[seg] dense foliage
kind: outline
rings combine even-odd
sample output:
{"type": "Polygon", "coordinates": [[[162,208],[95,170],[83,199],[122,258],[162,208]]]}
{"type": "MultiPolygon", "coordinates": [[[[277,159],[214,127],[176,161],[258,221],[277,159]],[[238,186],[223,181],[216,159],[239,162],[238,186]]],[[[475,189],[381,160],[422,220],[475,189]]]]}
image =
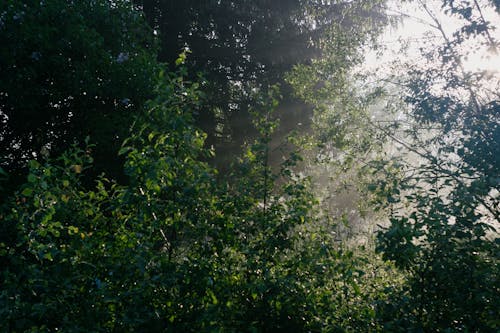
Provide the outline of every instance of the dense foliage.
{"type": "Polygon", "coordinates": [[[488,8],[488,2],[444,1],[442,7],[448,15],[460,20],[459,29],[449,34],[438,16],[425,2],[419,2],[440,37],[440,43],[420,47],[425,60],[404,73],[398,82],[405,87],[403,98],[409,107],[406,112],[400,114],[397,121],[383,130],[407,155],[378,164],[376,168],[389,172],[390,176],[373,188],[385,197],[390,213],[390,226],[379,234],[379,249],[384,252],[384,257],[393,261],[409,275],[407,289],[387,306],[388,328],[395,330],[493,332],[499,329],[499,307],[498,258],[500,246],[497,230],[500,219],[499,183],[500,167],[500,122],[499,79],[487,70],[475,70],[466,68],[467,57],[482,49],[497,54],[499,45],[490,34],[496,27],[486,20],[483,14],[488,8]]]}
{"type": "Polygon", "coordinates": [[[115,156],[130,127],[135,114],[140,112],[145,101],[150,98],[157,70],[156,55],[156,44],[141,15],[133,9],[128,1],[78,1],[74,2],[52,0],[48,1],[3,1],[0,5],[0,71],[2,75],[0,82],[0,166],[13,173],[24,166],[27,160],[49,154],[56,156],[71,146],[75,140],[81,141],[88,135],[94,143],[93,154],[98,172],[106,171],[115,177],[120,175],[121,163],[108,157],[115,156]]]}
{"type": "Polygon", "coordinates": [[[333,243],[333,239],[314,226],[314,198],[308,189],[307,180],[291,171],[297,155],[283,165],[279,186],[266,163],[269,136],[274,126],[269,114],[276,103],[272,96],[266,99],[264,116],[256,115],[256,123],[262,134],[261,139],[250,146],[236,168],[234,180],[222,186],[216,184],[214,170],[198,158],[209,152],[203,146],[204,135],[193,126],[193,111],[199,108],[201,98],[196,84],[183,81],[180,73],[163,73],[157,89],[157,98],[148,103],[148,112],[137,121],[135,134],[128,139],[122,151],[126,156],[125,169],[131,185],[121,186],[99,177],[93,190],[83,188],[79,180],[91,161],[89,152],[74,148],[57,160],[49,160],[42,164],[32,160],[27,181],[2,208],[2,235],[0,252],[2,263],[1,325],[4,331],[170,331],[291,331],[345,329],[354,331],[376,329],[375,301],[385,296],[375,286],[377,279],[386,278],[381,261],[376,268],[363,257],[333,243]],[[367,271],[379,276],[370,276],[364,286],[367,271]]]}
{"type": "MultiPolygon", "coordinates": [[[[462,66],[462,52],[468,42],[481,39],[494,51],[499,45],[491,36],[492,24],[485,19],[479,1],[443,1],[443,9],[463,20],[460,29],[449,37],[424,1],[419,1],[445,40],[443,45],[424,48],[426,64],[406,68],[398,77],[400,102],[396,122],[373,123],[367,106],[385,96],[380,88],[369,94],[359,89],[351,69],[362,62],[360,48],[380,31],[384,1],[134,1],[46,1],[8,1],[0,7],[0,70],[6,79],[0,82],[1,150],[0,187],[3,191],[0,206],[0,332],[494,332],[499,330],[498,234],[499,208],[499,96],[489,73],[471,73],[462,66]],[[315,191],[319,186],[306,167],[316,161],[327,163],[331,184],[361,188],[369,181],[364,204],[388,212],[375,244],[349,237],[350,215],[333,213],[315,191]],[[287,127],[297,119],[282,112],[306,104],[312,127],[300,134],[289,132],[287,127]],[[214,164],[213,137],[242,148],[240,153],[217,150],[225,155],[214,164]],[[377,154],[386,142],[397,142],[402,153],[387,159],[377,154]],[[159,55],[154,35],[159,34],[159,55]]],[[[357,204],[350,199],[340,203],[353,211],[357,204]]]]}
{"type": "MultiPolygon", "coordinates": [[[[285,0],[262,1],[246,0],[201,1],[197,0],[178,1],[172,0],[135,0],[143,9],[148,21],[159,35],[161,49],[159,59],[172,64],[182,50],[188,49],[192,52],[186,64],[193,75],[201,71],[207,80],[207,86],[201,89],[208,95],[205,111],[196,117],[197,123],[207,134],[208,143],[216,148],[215,163],[223,170],[240,151],[243,144],[253,140],[259,134],[252,126],[251,110],[255,107],[255,91],[264,92],[276,84],[281,84],[284,99],[276,111],[282,119],[280,128],[274,134],[279,142],[292,130],[301,124],[303,130],[307,130],[314,104],[297,96],[285,80],[286,74],[297,66],[309,66],[312,62],[322,59],[324,64],[328,62],[328,68],[310,67],[308,75],[314,75],[306,85],[317,88],[341,79],[347,70],[356,64],[359,48],[366,40],[377,35],[385,24],[384,0],[341,1],[285,0]]],[[[281,156],[275,152],[271,156],[271,162],[278,165],[281,156]]]]}

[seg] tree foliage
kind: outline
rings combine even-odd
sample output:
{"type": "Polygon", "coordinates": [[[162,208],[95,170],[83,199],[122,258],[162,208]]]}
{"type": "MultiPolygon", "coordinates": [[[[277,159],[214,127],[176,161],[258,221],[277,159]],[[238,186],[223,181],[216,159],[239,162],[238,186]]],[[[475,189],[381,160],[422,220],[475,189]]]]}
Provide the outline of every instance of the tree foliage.
{"type": "Polygon", "coordinates": [[[461,20],[461,26],[449,35],[435,12],[424,2],[419,2],[441,38],[442,44],[428,49],[423,48],[424,63],[409,70],[402,84],[406,86],[404,98],[409,110],[398,117],[405,123],[393,124],[383,131],[404,150],[410,158],[392,162],[375,168],[389,172],[390,176],[373,187],[383,196],[390,210],[390,226],[379,234],[379,248],[387,259],[392,260],[409,274],[408,286],[395,307],[388,304],[390,316],[396,318],[386,326],[395,331],[421,330],[426,331],[452,331],[491,332],[498,330],[498,266],[498,237],[499,207],[498,179],[500,167],[498,158],[499,116],[498,78],[485,71],[475,72],[467,69],[464,64],[475,48],[498,52],[498,43],[489,34],[495,26],[484,18],[482,10],[486,10],[487,3],[460,1],[443,1],[442,10],[461,20]]]}
{"type": "Polygon", "coordinates": [[[373,127],[367,106],[382,95],[381,90],[365,95],[357,86],[351,70],[363,61],[359,48],[378,33],[384,1],[136,1],[137,8],[127,1],[10,1],[0,5],[0,39],[6,47],[0,50],[0,68],[7,78],[0,83],[1,146],[0,189],[10,186],[0,207],[0,330],[8,332],[428,332],[493,332],[498,330],[498,179],[499,100],[490,73],[467,71],[463,52],[472,46],[498,49],[480,1],[443,1],[443,11],[463,21],[461,27],[450,35],[424,1],[419,1],[443,39],[443,44],[424,50],[425,64],[406,68],[400,77],[405,108],[394,124],[373,127]],[[378,234],[379,255],[340,236],[338,225],[349,225],[348,215],[336,216],[323,207],[314,190],[313,178],[302,167],[305,159],[335,162],[335,184],[360,182],[349,168],[363,171],[358,176],[373,179],[368,196],[374,204],[388,209],[389,223],[378,234]],[[312,108],[313,135],[284,135],[291,121],[282,112],[299,104],[312,108]],[[213,137],[243,147],[240,155],[218,169],[208,162],[214,156],[213,137]],[[396,142],[407,155],[389,160],[377,158],[359,168],[355,164],[373,157],[383,136],[396,142]],[[159,58],[169,60],[170,69],[157,63],[155,33],[162,42],[159,58]],[[280,148],[286,150],[278,164],[272,157],[280,148]],[[302,152],[314,143],[318,147],[306,156],[302,152]],[[148,28],[139,10],[143,10],[152,29],[148,28]],[[19,171],[24,165],[29,169],[24,176],[19,171]],[[13,175],[19,184],[6,180],[13,175]]]}
{"type": "MultiPolygon", "coordinates": [[[[279,142],[300,123],[306,129],[310,122],[312,108],[308,101],[292,92],[299,86],[290,87],[285,81],[285,75],[296,66],[309,65],[315,60],[324,59],[323,64],[328,63],[328,68],[313,70],[319,78],[311,78],[307,85],[340,81],[347,68],[355,64],[354,55],[365,41],[377,35],[384,24],[384,1],[300,1],[296,0],[276,1],[205,1],[139,0],[135,2],[142,7],[149,22],[159,34],[161,47],[160,59],[171,64],[185,47],[193,52],[187,63],[191,73],[203,72],[208,84],[203,89],[209,97],[206,111],[197,116],[198,124],[207,133],[209,145],[214,145],[218,153],[215,160],[222,169],[231,162],[225,158],[239,155],[241,146],[246,142],[251,142],[259,135],[252,125],[251,111],[255,108],[255,90],[265,94],[269,87],[279,83],[285,98],[276,111],[282,120],[280,129],[274,133],[279,142]]],[[[271,159],[274,165],[278,165],[280,156],[271,159]]]]}
{"type": "Polygon", "coordinates": [[[104,1],[74,2],[50,0],[46,1],[4,1],[0,6],[0,41],[3,46],[0,52],[0,70],[2,77],[0,84],[0,115],[1,119],[0,142],[0,162],[3,167],[12,172],[24,166],[27,160],[50,154],[59,155],[76,140],[80,141],[88,135],[95,144],[94,149],[95,166],[99,172],[106,171],[117,177],[121,167],[114,157],[124,139],[133,120],[151,94],[157,69],[156,56],[156,44],[140,13],[132,8],[128,1],[104,1]]]}
{"type": "Polygon", "coordinates": [[[2,266],[0,304],[1,329],[14,332],[59,330],[72,332],[89,331],[249,331],[270,332],[283,331],[376,330],[375,301],[387,298],[378,287],[389,268],[379,261],[377,268],[362,255],[336,245],[334,239],[315,225],[315,199],[309,189],[308,179],[292,171],[300,155],[294,154],[284,163],[280,174],[274,174],[268,164],[269,137],[277,125],[271,113],[277,104],[276,93],[261,98],[262,111],[254,113],[256,126],[261,136],[247,150],[235,167],[230,181],[215,182],[216,171],[200,160],[212,152],[204,148],[204,134],[194,126],[193,114],[203,105],[198,83],[185,80],[185,70],[181,68],[175,73],[161,72],[155,98],[148,103],[148,111],[136,121],[133,133],[120,152],[126,156],[125,171],[130,179],[129,185],[119,185],[100,176],[91,190],[83,186],[80,180],[92,161],[89,149],[82,150],[75,146],[59,158],[41,163],[32,160],[26,182],[1,208],[2,224],[0,255],[2,266]],[[372,277],[367,273],[380,275],[380,282],[372,277]]]}

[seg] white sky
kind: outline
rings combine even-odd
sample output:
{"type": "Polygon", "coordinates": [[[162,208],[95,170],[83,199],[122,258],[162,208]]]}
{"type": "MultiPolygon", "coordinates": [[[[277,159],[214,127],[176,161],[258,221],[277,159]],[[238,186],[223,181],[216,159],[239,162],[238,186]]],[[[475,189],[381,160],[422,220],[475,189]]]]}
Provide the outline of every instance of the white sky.
{"type": "MultiPolygon", "coordinates": [[[[432,19],[421,6],[418,1],[414,1],[410,4],[399,1],[391,1],[389,8],[391,8],[389,14],[403,14],[405,18],[395,27],[388,27],[380,39],[381,44],[386,47],[381,52],[382,56],[378,56],[374,50],[367,52],[365,64],[367,68],[372,70],[387,67],[392,62],[399,59],[401,60],[418,61],[419,57],[418,47],[421,47],[423,42],[435,42],[437,46],[442,43],[443,39],[439,31],[433,27],[434,23],[432,19]],[[408,43],[408,47],[407,54],[402,56],[401,49],[404,43],[408,43]]],[[[486,51],[484,47],[475,52],[469,54],[467,59],[463,59],[463,63],[466,70],[485,70],[500,73],[500,51],[496,55],[486,51]]],[[[424,2],[440,22],[447,35],[451,36],[463,23],[460,19],[454,18],[446,15],[440,7],[442,1],[428,0],[424,0],[424,2]]],[[[484,7],[482,10],[485,19],[498,27],[498,29],[490,32],[495,40],[500,40],[500,15],[495,12],[493,8],[484,7]]],[[[468,45],[468,51],[474,50],[472,45],[468,45]]]]}

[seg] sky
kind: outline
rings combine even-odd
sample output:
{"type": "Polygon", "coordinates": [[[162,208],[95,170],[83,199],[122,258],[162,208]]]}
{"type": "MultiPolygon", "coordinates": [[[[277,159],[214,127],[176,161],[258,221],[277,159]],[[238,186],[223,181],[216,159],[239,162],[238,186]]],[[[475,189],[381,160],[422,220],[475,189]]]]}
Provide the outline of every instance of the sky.
{"type": "MultiPolygon", "coordinates": [[[[422,7],[419,1],[414,1],[410,4],[402,1],[391,1],[389,4],[389,13],[395,15],[401,14],[403,18],[399,23],[393,26],[389,26],[380,38],[379,42],[384,48],[378,56],[375,50],[367,51],[365,65],[367,69],[378,69],[387,67],[394,61],[401,58],[402,55],[401,50],[404,45],[408,45],[407,53],[403,55],[404,59],[410,62],[418,62],[420,57],[418,49],[424,42],[440,44],[443,40],[439,31],[433,27],[434,23],[430,16],[422,7]]],[[[488,52],[485,47],[477,49],[478,51],[470,53],[467,57],[463,59],[463,64],[466,70],[476,71],[477,70],[487,70],[498,74],[500,70],[500,51],[495,54],[488,52]]],[[[443,29],[447,35],[451,35],[455,31],[461,26],[461,20],[446,15],[440,7],[442,1],[424,0],[424,2],[428,8],[442,24],[443,29]]],[[[482,10],[485,19],[494,24],[498,22],[499,29],[491,32],[493,38],[500,41],[500,15],[493,8],[484,7],[482,10]]],[[[469,44],[468,51],[472,50],[473,46],[469,44]]]]}

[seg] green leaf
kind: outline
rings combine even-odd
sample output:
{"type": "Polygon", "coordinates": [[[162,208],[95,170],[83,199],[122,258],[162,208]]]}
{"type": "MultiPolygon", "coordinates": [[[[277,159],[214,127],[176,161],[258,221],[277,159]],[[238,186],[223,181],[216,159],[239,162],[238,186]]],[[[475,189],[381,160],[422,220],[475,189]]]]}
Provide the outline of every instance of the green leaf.
{"type": "Polygon", "coordinates": [[[70,235],[74,235],[79,233],[79,228],[74,226],[69,226],[68,229],[68,234],[70,235]]]}
{"type": "Polygon", "coordinates": [[[26,188],[20,193],[23,195],[28,197],[29,195],[30,197],[33,192],[33,189],[31,188],[26,188]]]}
{"type": "Polygon", "coordinates": [[[27,178],[28,180],[28,182],[33,183],[35,183],[37,181],[37,177],[35,175],[31,174],[29,174],[27,178]]]}

